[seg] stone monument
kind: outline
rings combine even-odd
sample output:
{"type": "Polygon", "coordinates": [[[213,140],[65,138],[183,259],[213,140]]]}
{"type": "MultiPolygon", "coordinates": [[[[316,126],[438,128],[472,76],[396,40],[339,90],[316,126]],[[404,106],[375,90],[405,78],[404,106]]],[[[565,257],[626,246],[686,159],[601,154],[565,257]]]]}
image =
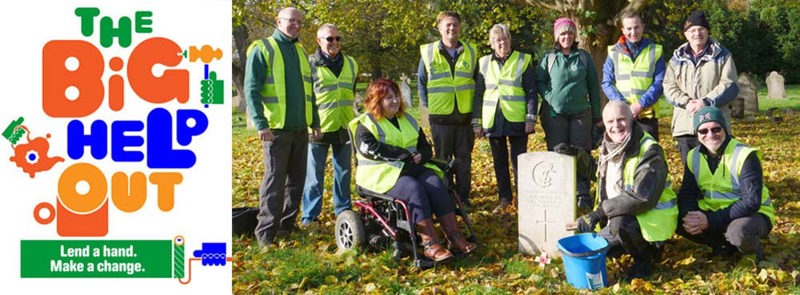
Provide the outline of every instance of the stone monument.
{"type": "Polygon", "coordinates": [[[558,239],[575,234],[572,230],[567,230],[567,225],[573,223],[576,219],[576,162],[574,157],[553,152],[533,152],[520,155],[518,159],[519,174],[518,197],[518,227],[519,251],[524,254],[531,255],[538,255],[543,251],[554,257],[561,257],[557,246],[558,239]]]}
{"type": "Polygon", "coordinates": [[[403,73],[400,78],[401,82],[399,86],[401,93],[402,98],[406,108],[410,108],[413,106],[411,96],[411,89],[408,83],[410,83],[410,78],[403,73]]]}
{"type": "Polygon", "coordinates": [[[758,107],[757,86],[750,79],[748,74],[743,72],[739,74],[737,84],[739,87],[739,91],[735,100],[731,103],[732,109],[731,117],[740,118],[756,116],[759,112],[758,107]]]}
{"type": "Polygon", "coordinates": [[[766,82],[768,90],[768,98],[775,99],[783,99],[787,98],[784,82],[784,77],[775,71],[772,71],[766,79],[766,82]]]}

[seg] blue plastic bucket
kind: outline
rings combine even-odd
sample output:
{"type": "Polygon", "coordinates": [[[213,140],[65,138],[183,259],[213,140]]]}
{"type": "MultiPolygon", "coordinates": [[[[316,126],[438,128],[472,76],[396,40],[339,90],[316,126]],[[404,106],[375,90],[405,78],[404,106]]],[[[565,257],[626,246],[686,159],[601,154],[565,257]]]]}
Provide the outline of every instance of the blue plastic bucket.
{"type": "Polygon", "coordinates": [[[607,241],[602,237],[594,233],[583,233],[563,238],[558,241],[557,246],[561,253],[568,282],[576,288],[585,289],[592,289],[601,288],[607,286],[606,255],[609,246],[607,241]]]}

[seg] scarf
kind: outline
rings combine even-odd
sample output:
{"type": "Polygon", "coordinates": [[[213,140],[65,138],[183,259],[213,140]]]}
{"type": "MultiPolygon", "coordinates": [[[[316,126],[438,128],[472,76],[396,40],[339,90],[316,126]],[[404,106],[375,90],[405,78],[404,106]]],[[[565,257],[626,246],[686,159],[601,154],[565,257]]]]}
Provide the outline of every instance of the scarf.
{"type": "MultiPolygon", "coordinates": [[[[607,167],[610,161],[621,162],[624,156],[624,152],[626,147],[630,141],[633,128],[631,130],[621,143],[615,143],[609,138],[607,133],[604,133],[604,139],[601,148],[598,160],[598,165],[599,179],[605,179],[607,167]]],[[[622,179],[621,177],[616,185],[622,190],[622,179]]]]}

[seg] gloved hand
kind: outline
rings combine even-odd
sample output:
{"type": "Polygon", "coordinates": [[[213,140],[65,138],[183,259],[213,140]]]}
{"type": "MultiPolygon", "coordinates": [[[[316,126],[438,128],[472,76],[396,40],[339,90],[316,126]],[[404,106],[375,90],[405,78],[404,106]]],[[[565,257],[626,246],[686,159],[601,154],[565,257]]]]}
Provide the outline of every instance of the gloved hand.
{"type": "Polygon", "coordinates": [[[574,146],[569,145],[566,143],[560,143],[555,146],[554,146],[553,150],[558,153],[562,154],[575,156],[578,152],[578,148],[577,150],[574,146]]]}
{"type": "Polygon", "coordinates": [[[576,221],[579,233],[594,232],[594,229],[597,224],[604,217],[604,213],[600,207],[596,210],[591,212],[580,217],[576,221]]]}

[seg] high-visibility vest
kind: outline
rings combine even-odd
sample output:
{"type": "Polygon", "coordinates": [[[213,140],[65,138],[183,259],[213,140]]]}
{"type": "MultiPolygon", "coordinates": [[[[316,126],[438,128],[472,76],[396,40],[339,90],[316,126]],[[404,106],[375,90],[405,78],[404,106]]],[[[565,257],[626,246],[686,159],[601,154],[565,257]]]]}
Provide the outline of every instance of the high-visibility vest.
{"type": "MultiPolygon", "coordinates": [[[[636,215],[644,239],[651,242],[668,240],[671,237],[677,228],[678,210],[676,193],[672,190],[671,185],[670,176],[666,172],[665,179],[665,186],[655,207],[643,213],[636,215]]],[[[658,142],[649,134],[644,131],[644,135],[640,141],[640,149],[637,156],[629,158],[625,161],[623,171],[623,184],[625,190],[632,190],[635,183],[635,174],[639,164],[646,150],[658,142]]],[[[666,159],[662,148],[662,159],[666,159]]]]}
{"type": "MultiPolygon", "coordinates": [[[[269,124],[269,128],[274,129],[281,129],[284,127],[286,114],[286,91],[285,86],[286,80],[282,53],[279,49],[277,42],[273,37],[259,40],[252,43],[247,50],[248,57],[255,47],[261,52],[267,62],[267,71],[265,80],[259,93],[262,97],[262,102],[265,108],[264,112],[269,124]]],[[[310,66],[305,56],[303,47],[299,43],[295,43],[299,61],[303,82],[305,98],[305,110],[306,124],[310,126],[312,122],[312,80],[310,66]]]]}
{"type": "Polygon", "coordinates": [[[331,132],[339,130],[341,128],[347,128],[347,124],[356,116],[353,108],[354,94],[353,90],[356,82],[356,75],[358,72],[358,65],[352,57],[344,55],[342,57],[344,61],[342,69],[338,77],[327,67],[317,67],[315,58],[312,55],[309,59],[312,69],[312,75],[314,83],[314,90],[320,121],[320,127],[322,132],[331,132]]]}
{"type": "MultiPolygon", "coordinates": [[[[419,126],[415,119],[405,113],[402,115],[398,116],[399,129],[386,119],[376,120],[372,114],[368,113],[364,113],[349,122],[350,133],[354,135],[359,124],[365,126],[375,137],[379,142],[398,147],[402,147],[412,153],[416,151],[417,142],[419,134],[419,126]]],[[[369,159],[363,156],[362,151],[356,146],[356,157],[357,161],[356,176],[356,184],[371,191],[379,193],[384,193],[391,189],[396,183],[403,168],[404,162],[400,161],[378,161],[369,159]]],[[[443,173],[434,165],[427,163],[424,166],[434,171],[440,177],[443,173]]]]}
{"type": "MultiPolygon", "coordinates": [[[[615,86],[620,92],[629,104],[637,102],[653,83],[656,63],[658,59],[662,56],[663,50],[662,46],[654,43],[649,43],[639,54],[636,60],[632,61],[630,56],[624,52],[620,52],[616,45],[608,46],[608,54],[611,58],[614,64],[615,86]]],[[[642,111],[640,116],[644,118],[655,118],[655,112],[652,105],[642,111]]]]}
{"type": "MultiPolygon", "coordinates": [[[[739,179],[741,168],[750,153],[755,153],[760,161],[762,155],[759,150],[749,147],[735,139],[731,138],[714,173],[710,172],[706,156],[701,154],[698,147],[691,150],[687,157],[687,166],[695,176],[698,186],[703,192],[703,199],[698,201],[699,209],[707,211],[715,211],[729,207],[739,199],[741,195],[739,179]]],[[[767,216],[774,226],[775,215],[768,189],[766,185],[762,185],[761,198],[761,205],[758,212],[767,216]]]]}
{"type": "Polygon", "coordinates": [[[447,58],[440,53],[439,49],[438,42],[422,45],[420,48],[422,59],[426,69],[428,79],[427,84],[428,108],[429,114],[436,115],[445,115],[453,113],[455,102],[457,99],[458,112],[462,114],[468,114],[472,112],[472,102],[475,89],[474,72],[477,60],[476,52],[473,46],[466,42],[462,42],[465,49],[459,56],[455,63],[455,73],[452,73],[447,58]]]}
{"type": "Polygon", "coordinates": [[[499,103],[502,115],[510,122],[524,122],[526,115],[526,107],[525,94],[522,84],[522,76],[524,72],[528,67],[531,61],[531,55],[514,51],[505,62],[502,68],[499,67],[499,63],[492,61],[492,55],[483,56],[479,61],[480,67],[479,69],[484,78],[485,84],[485,91],[483,96],[482,115],[482,127],[487,129],[493,127],[496,111],[499,103]]]}

